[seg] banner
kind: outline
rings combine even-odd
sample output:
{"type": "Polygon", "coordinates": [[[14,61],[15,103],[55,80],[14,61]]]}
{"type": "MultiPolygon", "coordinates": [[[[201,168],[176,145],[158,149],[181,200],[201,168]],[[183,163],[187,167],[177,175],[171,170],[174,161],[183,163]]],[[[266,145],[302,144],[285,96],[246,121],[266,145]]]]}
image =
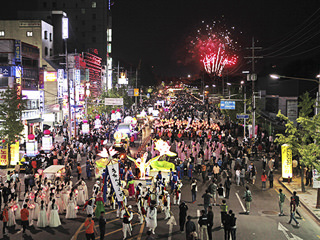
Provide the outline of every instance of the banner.
{"type": "Polygon", "coordinates": [[[117,199],[118,202],[122,202],[123,200],[123,194],[121,190],[120,180],[119,169],[119,164],[117,163],[110,165],[107,166],[109,175],[111,180],[112,186],[115,192],[117,199]]]}
{"type": "Polygon", "coordinates": [[[51,151],[53,147],[52,142],[52,137],[50,136],[44,136],[42,139],[42,150],[47,151],[51,151]]]}
{"type": "Polygon", "coordinates": [[[0,145],[0,166],[7,166],[8,160],[8,153],[7,146],[0,145]]]}
{"type": "Polygon", "coordinates": [[[282,178],[292,178],[292,151],[289,146],[290,145],[285,144],[281,146],[281,150],[282,164],[282,178]]]}
{"type": "Polygon", "coordinates": [[[33,157],[37,155],[38,151],[37,141],[33,141],[29,142],[26,142],[26,155],[29,157],[33,157]]]}
{"type": "Polygon", "coordinates": [[[89,134],[90,130],[89,128],[89,124],[85,123],[83,123],[82,126],[82,133],[85,134],[89,134]]]}

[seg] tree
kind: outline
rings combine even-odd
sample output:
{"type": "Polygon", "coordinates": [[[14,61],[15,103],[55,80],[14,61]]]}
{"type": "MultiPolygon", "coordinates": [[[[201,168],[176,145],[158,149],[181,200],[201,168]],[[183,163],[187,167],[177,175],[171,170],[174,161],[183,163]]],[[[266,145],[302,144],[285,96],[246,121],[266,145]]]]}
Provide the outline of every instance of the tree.
{"type": "Polygon", "coordinates": [[[121,108],[123,107],[121,106],[112,106],[104,105],[105,99],[106,98],[123,98],[124,108],[129,108],[132,104],[133,103],[132,99],[133,98],[128,96],[127,90],[124,86],[119,88],[114,88],[107,91],[102,92],[100,96],[99,97],[95,99],[91,98],[88,99],[89,104],[88,105],[88,112],[87,114],[89,118],[93,118],[98,114],[106,113],[110,113],[112,109],[121,108]]]}
{"type": "Polygon", "coordinates": [[[0,106],[0,118],[1,124],[0,137],[4,140],[0,143],[8,146],[8,167],[11,159],[11,144],[13,144],[21,138],[19,137],[23,137],[22,133],[24,126],[21,120],[22,115],[22,111],[24,110],[26,105],[26,101],[21,98],[17,93],[16,89],[12,89],[8,88],[8,89],[0,94],[1,101],[0,106]]]}
{"type": "Polygon", "coordinates": [[[318,160],[320,156],[320,145],[315,144],[320,141],[320,135],[319,131],[320,125],[320,116],[316,115],[310,118],[309,115],[312,111],[314,102],[307,92],[302,97],[300,97],[301,100],[299,104],[300,109],[299,114],[296,125],[285,116],[279,110],[278,116],[281,120],[285,122],[285,134],[277,134],[276,142],[280,144],[288,144],[292,151],[293,155],[298,157],[299,164],[300,168],[301,182],[301,190],[305,193],[304,178],[304,167],[311,167],[315,168],[320,172],[320,164],[318,160]]]}

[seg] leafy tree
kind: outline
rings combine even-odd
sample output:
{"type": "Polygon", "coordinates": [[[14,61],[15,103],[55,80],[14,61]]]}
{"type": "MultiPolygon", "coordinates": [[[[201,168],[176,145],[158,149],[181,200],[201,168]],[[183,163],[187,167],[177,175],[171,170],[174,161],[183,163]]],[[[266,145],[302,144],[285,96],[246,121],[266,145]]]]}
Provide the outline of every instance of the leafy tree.
{"type": "Polygon", "coordinates": [[[107,91],[102,92],[102,93],[98,98],[94,99],[95,98],[90,98],[88,101],[88,117],[91,118],[95,117],[98,114],[106,113],[110,113],[112,109],[122,108],[122,106],[108,106],[104,105],[105,98],[123,98],[124,108],[129,108],[132,104],[133,102],[132,97],[128,96],[127,90],[124,86],[119,88],[114,88],[107,91]]]}
{"type": "Polygon", "coordinates": [[[0,94],[1,101],[0,106],[0,116],[1,126],[0,135],[1,139],[6,140],[1,142],[1,144],[6,145],[8,144],[8,165],[10,164],[11,156],[11,144],[13,144],[17,141],[23,136],[22,133],[24,126],[21,120],[22,114],[23,109],[24,111],[27,102],[20,97],[18,98],[16,89],[12,89],[8,88],[8,89],[0,94]]]}
{"type": "Polygon", "coordinates": [[[305,94],[300,98],[301,100],[299,106],[300,107],[299,116],[297,120],[298,125],[296,125],[285,116],[279,110],[278,116],[281,120],[285,122],[285,134],[277,134],[276,142],[280,144],[288,144],[292,151],[293,155],[298,157],[299,164],[300,168],[301,182],[301,188],[303,192],[305,192],[304,179],[304,167],[313,167],[320,171],[320,164],[318,160],[320,156],[320,145],[315,144],[320,141],[320,134],[318,130],[320,126],[320,116],[316,115],[310,118],[307,116],[313,111],[313,105],[314,101],[310,98],[309,94],[305,94]]]}

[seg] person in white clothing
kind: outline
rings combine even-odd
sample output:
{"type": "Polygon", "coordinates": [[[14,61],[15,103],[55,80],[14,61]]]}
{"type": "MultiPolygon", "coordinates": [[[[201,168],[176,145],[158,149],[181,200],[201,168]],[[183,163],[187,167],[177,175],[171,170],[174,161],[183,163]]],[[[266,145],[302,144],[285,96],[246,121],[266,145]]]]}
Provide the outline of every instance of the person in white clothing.
{"type": "Polygon", "coordinates": [[[43,200],[41,202],[39,215],[38,216],[37,226],[41,228],[42,227],[47,227],[48,225],[47,216],[45,204],[43,200]]]}
{"type": "Polygon", "coordinates": [[[76,218],[76,211],[77,213],[76,206],[76,202],[74,196],[73,198],[73,193],[71,192],[68,199],[66,213],[66,219],[72,219],[76,218]]]}
{"type": "Polygon", "coordinates": [[[167,192],[165,192],[165,196],[164,207],[165,219],[163,220],[166,220],[170,218],[170,194],[167,192]]]}
{"type": "Polygon", "coordinates": [[[130,237],[131,235],[132,230],[131,221],[133,217],[132,207],[133,206],[129,205],[127,210],[126,211],[123,216],[123,239],[126,239],[127,235],[127,233],[128,233],[130,237]]]}
{"type": "Polygon", "coordinates": [[[146,220],[147,224],[146,223],[147,229],[148,227],[150,232],[151,230],[153,234],[155,234],[155,230],[157,226],[157,210],[152,204],[150,208],[148,208],[146,220]]]}

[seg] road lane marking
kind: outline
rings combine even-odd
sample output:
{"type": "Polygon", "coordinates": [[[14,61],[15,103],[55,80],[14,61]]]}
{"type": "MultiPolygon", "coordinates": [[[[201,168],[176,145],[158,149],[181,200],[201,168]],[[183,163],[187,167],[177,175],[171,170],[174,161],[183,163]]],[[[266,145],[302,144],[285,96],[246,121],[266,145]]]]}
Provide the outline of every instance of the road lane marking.
{"type": "MultiPolygon", "coordinates": [[[[108,221],[106,221],[106,224],[114,222],[119,220],[123,220],[120,218],[115,218],[115,219],[108,221]]],[[[98,227],[100,225],[98,224],[94,226],[98,227]]],[[[83,232],[86,230],[82,230],[79,232],[83,232]]],[[[139,215],[136,213],[134,213],[134,215],[139,215]]],[[[109,211],[112,212],[114,211],[109,211]]]]}
{"type": "MultiPolygon", "coordinates": [[[[197,217],[199,220],[200,215],[200,211],[198,208],[197,213],[197,217]]],[[[198,222],[197,226],[198,228],[198,233],[200,237],[200,226],[198,222]]]]}
{"type": "Polygon", "coordinates": [[[83,228],[84,224],[83,222],[80,227],[78,229],[74,235],[71,239],[72,240],[76,240],[78,235],[79,234],[81,229],[83,228]]]}
{"type": "MultiPolygon", "coordinates": [[[[107,236],[117,232],[122,231],[122,228],[115,230],[111,232],[105,234],[104,236],[107,236]]],[[[136,223],[132,225],[132,227],[139,224],[140,223],[136,223]]],[[[100,239],[100,236],[99,236],[94,239],[100,239]]],[[[132,237],[127,240],[133,239],[133,237],[132,237]]]]}
{"type": "Polygon", "coordinates": [[[237,197],[244,212],[246,212],[246,210],[238,194],[239,193],[235,193],[237,197]]]}
{"type": "Polygon", "coordinates": [[[137,240],[141,240],[143,231],[144,231],[145,224],[145,220],[141,226],[138,237],[137,236],[137,240]]]}

